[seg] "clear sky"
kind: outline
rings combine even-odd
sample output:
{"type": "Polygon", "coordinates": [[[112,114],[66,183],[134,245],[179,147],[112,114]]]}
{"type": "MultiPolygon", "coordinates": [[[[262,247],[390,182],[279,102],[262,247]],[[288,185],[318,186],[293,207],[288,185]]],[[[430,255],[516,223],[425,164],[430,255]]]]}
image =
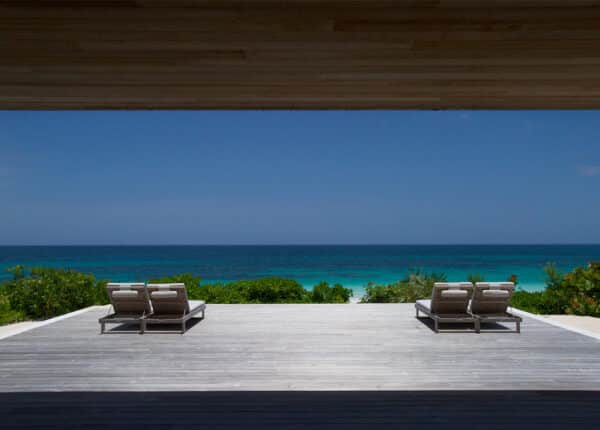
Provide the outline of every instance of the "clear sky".
{"type": "Polygon", "coordinates": [[[391,111],[319,112],[153,112],[0,112],[0,244],[432,244],[461,243],[600,243],[600,111],[432,112],[391,111]]]}

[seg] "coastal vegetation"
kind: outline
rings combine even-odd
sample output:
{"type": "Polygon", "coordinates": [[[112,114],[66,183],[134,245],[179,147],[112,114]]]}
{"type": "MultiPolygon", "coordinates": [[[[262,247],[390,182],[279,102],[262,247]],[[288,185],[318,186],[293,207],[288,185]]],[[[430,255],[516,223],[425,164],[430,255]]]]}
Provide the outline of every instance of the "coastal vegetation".
{"type": "MultiPolygon", "coordinates": [[[[92,305],[103,305],[109,302],[105,287],[107,280],[98,280],[92,275],[71,270],[47,268],[33,268],[29,270],[22,266],[17,266],[9,269],[12,278],[0,284],[0,325],[24,320],[48,318],[77,310],[92,305]]],[[[274,277],[213,284],[201,284],[200,278],[191,274],[180,274],[172,276],[150,279],[149,282],[185,283],[189,298],[193,300],[203,300],[209,303],[347,303],[352,295],[352,290],[339,284],[331,285],[322,281],[309,291],[295,280],[274,277]]]]}
{"type": "MultiPolygon", "coordinates": [[[[41,268],[27,269],[21,265],[9,269],[12,277],[0,284],[0,325],[24,320],[48,318],[92,305],[100,305],[109,303],[105,287],[107,281],[96,279],[93,275],[65,269],[41,268]]],[[[235,281],[225,283],[201,284],[201,278],[190,273],[150,279],[149,282],[178,282],[185,283],[190,300],[202,300],[211,303],[346,303],[352,298],[352,290],[339,284],[332,285],[322,281],[309,290],[295,280],[275,277],[235,281]]],[[[526,311],[543,314],[566,314],[600,316],[600,263],[591,263],[586,267],[579,267],[564,275],[553,265],[545,266],[547,289],[537,292],[518,290],[513,294],[512,306],[526,311]]],[[[384,285],[368,283],[361,303],[410,303],[430,296],[434,282],[442,282],[447,280],[445,275],[440,273],[428,273],[416,270],[397,282],[384,285]]],[[[468,280],[474,282],[484,281],[483,275],[473,274],[468,276],[468,280]]],[[[511,275],[508,280],[517,283],[517,275],[511,275]]]]}
{"type": "Polygon", "coordinates": [[[12,274],[12,278],[0,284],[0,324],[4,324],[27,319],[43,319],[66,313],[95,304],[105,304],[109,302],[105,289],[105,282],[97,281],[93,275],[81,273],[73,270],[42,268],[34,268],[27,270],[22,266],[16,266],[8,270],[12,274]]]}
{"type": "Polygon", "coordinates": [[[586,267],[578,267],[571,272],[563,274],[553,265],[545,266],[546,278],[546,289],[539,292],[518,291],[513,295],[512,303],[514,307],[535,313],[546,314],[562,314],[585,315],[600,317],[600,262],[591,263],[586,267]]]}
{"type": "Polygon", "coordinates": [[[227,283],[205,284],[200,284],[200,278],[189,274],[182,274],[173,276],[150,279],[150,282],[180,282],[185,283],[189,298],[193,300],[203,300],[209,303],[334,303],[347,303],[352,295],[352,290],[339,284],[331,286],[326,282],[322,282],[314,286],[312,290],[306,290],[297,280],[274,277],[235,281],[227,283]]]}
{"type": "Polygon", "coordinates": [[[361,301],[363,303],[409,303],[414,302],[419,299],[430,297],[434,282],[444,282],[448,280],[444,274],[436,273],[426,273],[418,270],[408,274],[406,277],[399,281],[391,284],[381,285],[373,283],[369,283],[365,289],[365,293],[361,301]]]}

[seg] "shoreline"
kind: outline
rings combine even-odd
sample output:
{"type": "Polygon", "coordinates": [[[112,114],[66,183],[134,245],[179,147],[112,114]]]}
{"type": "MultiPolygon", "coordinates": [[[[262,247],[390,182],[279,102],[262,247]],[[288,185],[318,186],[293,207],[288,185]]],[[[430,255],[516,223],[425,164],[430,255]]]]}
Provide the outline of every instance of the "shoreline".
{"type": "Polygon", "coordinates": [[[465,281],[469,274],[482,276],[488,281],[503,281],[513,274],[517,276],[519,290],[533,292],[545,289],[544,266],[552,263],[560,271],[566,273],[600,258],[600,245],[538,245],[534,244],[508,245],[488,244],[482,245],[329,245],[305,246],[283,245],[261,246],[194,246],[149,245],[145,246],[36,246],[12,248],[0,245],[0,282],[11,279],[11,275],[4,270],[19,264],[28,268],[37,267],[60,269],[67,268],[113,282],[137,282],[189,273],[201,279],[201,284],[220,283],[268,277],[291,279],[308,289],[322,281],[332,284],[338,283],[353,290],[355,296],[362,294],[368,281],[380,285],[394,283],[414,271],[444,274],[449,282],[465,281]]]}
{"type": "MultiPolygon", "coordinates": [[[[355,298],[357,293],[364,294],[366,286],[370,282],[380,285],[388,285],[398,282],[401,278],[376,282],[372,281],[368,281],[364,283],[345,283],[338,280],[329,280],[325,279],[315,282],[305,282],[293,277],[283,277],[286,279],[291,279],[296,281],[306,289],[310,290],[311,289],[320,282],[327,282],[332,285],[339,283],[345,288],[350,288],[355,294],[355,298]]],[[[526,283],[518,282],[515,291],[540,292],[545,290],[547,285],[542,282],[538,282],[534,283],[530,282],[526,283]]],[[[201,279],[200,285],[236,282],[238,280],[205,280],[201,279]]],[[[449,278],[447,282],[462,282],[467,279],[449,278]]],[[[485,281],[492,282],[502,282],[503,279],[490,278],[485,281]]]]}

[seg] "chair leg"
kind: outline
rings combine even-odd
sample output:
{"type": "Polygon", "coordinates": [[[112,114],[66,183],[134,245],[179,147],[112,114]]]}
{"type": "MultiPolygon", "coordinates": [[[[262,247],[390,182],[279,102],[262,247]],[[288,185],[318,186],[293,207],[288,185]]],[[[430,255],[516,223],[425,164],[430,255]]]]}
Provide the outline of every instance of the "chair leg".
{"type": "Polygon", "coordinates": [[[437,318],[435,318],[434,321],[434,331],[437,333],[439,333],[439,322],[437,318]]]}
{"type": "Polygon", "coordinates": [[[520,330],[520,321],[516,321],[516,332],[518,333],[522,332],[520,330]]]}
{"type": "Polygon", "coordinates": [[[141,320],[140,323],[140,334],[144,334],[146,329],[146,322],[143,320],[141,320]]]}
{"type": "Polygon", "coordinates": [[[475,330],[477,334],[479,334],[481,330],[480,327],[481,325],[479,319],[476,319],[474,323],[475,323],[475,330]]]}
{"type": "Polygon", "coordinates": [[[181,334],[184,334],[186,330],[186,321],[184,321],[186,320],[182,321],[182,327],[181,334]]]}
{"type": "Polygon", "coordinates": [[[418,308],[414,308],[416,309],[416,317],[419,318],[419,309],[418,308]]]}
{"type": "Polygon", "coordinates": [[[105,322],[101,322],[100,325],[101,323],[101,327],[100,334],[104,334],[105,332],[105,322]]]}

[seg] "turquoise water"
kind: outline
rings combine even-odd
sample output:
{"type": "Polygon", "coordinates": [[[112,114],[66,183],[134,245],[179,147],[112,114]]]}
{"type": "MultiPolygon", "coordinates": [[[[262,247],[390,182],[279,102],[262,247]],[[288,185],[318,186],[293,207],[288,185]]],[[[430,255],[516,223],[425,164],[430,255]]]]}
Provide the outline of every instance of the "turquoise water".
{"type": "Polygon", "coordinates": [[[600,245],[591,245],[449,246],[404,246],[30,246],[0,246],[0,278],[7,278],[6,268],[17,265],[69,268],[94,274],[100,278],[116,281],[143,281],[153,277],[188,272],[199,275],[204,282],[226,281],[269,276],[278,276],[296,279],[305,286],[310,287],[322,280],[351,287],[359,296],[367,282],[386,283],[396,281],[412,269],[442,272],[452,281],[463,281],[469,273],[480,273],[488,281],[503,280],[513,274],[517,275],[522,289],[537,290],[544,288],[544,265],[553,261],[561,270],[569,270],[592,261],[600,261],[600,245]]]}

